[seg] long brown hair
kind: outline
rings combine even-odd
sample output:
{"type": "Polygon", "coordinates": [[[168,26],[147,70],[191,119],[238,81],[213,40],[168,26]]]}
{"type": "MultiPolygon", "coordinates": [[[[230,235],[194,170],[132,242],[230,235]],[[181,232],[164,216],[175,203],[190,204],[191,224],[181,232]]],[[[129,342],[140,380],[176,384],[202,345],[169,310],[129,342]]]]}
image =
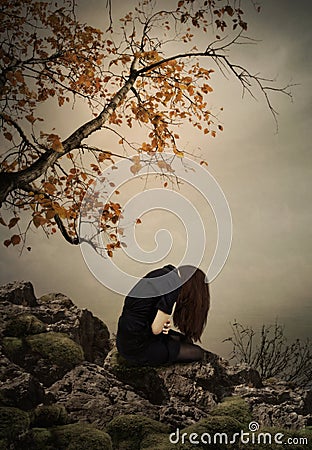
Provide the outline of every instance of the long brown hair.
{"type": "Polygon", "coordinates": [[[173,318],[174,325],[187,337],[195,341],[199,341],[207,321],[207,318],[210,305],[210,298],[209,287],[205,275],[201,269],[187,265],[179,267],[181,279],[186,281],[182,286],[177,300],[173,318]]]}

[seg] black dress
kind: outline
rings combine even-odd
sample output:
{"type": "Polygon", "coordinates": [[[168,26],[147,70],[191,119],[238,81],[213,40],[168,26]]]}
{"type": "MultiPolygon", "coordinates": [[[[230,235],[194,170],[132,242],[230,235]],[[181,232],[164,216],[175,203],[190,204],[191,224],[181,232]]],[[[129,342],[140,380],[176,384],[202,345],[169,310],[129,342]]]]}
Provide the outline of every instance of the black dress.
{"type": "Polygon", "coordinates": [[[133,288],[125,299],[123,310],[118,322],[118,327],[116,343],[119,353],[128,360],[141,365],[155,365],[175,362],[180,349],[180,342],[172,338],[170,329],[169,334],[161,333],[157,335],[153,334],[151,326],[159,309],[170,316],[180,291],[180,279],[176,268],[170,264],[160,269],[157,269],[149,273],[133,288]],[[152,280],[156,277],[161,277],[167,275],[163,280],[152,280]],[[144,289],[145,295],[141,295],[144,289]]]}

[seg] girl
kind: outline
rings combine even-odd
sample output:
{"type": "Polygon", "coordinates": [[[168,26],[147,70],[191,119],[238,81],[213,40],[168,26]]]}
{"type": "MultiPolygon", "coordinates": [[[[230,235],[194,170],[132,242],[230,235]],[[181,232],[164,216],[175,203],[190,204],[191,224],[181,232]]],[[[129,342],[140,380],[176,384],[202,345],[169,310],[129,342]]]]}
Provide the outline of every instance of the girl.
{"type": "Polygon", "coordinates": [[[205,274],[199,269],[192,266],[181,266],[178,270],[170,264],[162,268],[154,270],[141,279],[126,297],[122,313],[119,319],[116,343],[119,353],[127,360],[137,365],[158,365],[167,363],[199,361],[204,358],[204,350],[192,342],[199,340],[206,323],[210,302],[209,288],[205,278],[205,274]],[[172,312],[173,314],[173,323],[182,333],[170,329],[172,312]]]}

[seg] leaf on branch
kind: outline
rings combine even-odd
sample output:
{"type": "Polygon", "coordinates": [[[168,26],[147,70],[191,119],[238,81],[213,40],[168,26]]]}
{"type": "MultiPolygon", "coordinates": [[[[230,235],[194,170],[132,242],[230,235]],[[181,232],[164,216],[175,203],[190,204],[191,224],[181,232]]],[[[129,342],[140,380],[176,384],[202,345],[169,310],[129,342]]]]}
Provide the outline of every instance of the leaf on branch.
{"type": "Polygon", "coordinates": [[[4,245],[7,247],[12,243],[11,240],[12,239],[9,239],[4,241],[4,245]]]}
{"type": "Polygon", "coordinates": [[[43,225],[47,222],[47,219],[46,219],[40,215],[37,215],[33,217],[33,222],[36,228],[38,228],[43,225]]]}
{"type": "Polygon", "coordinates": [[[11,133],[10,132],[6,132],[3,134],[5,138],[9,141],[12,141],[13,137],[11,133]]]}
{"type": "Polygon", "coordinates": [[[178,148],[174,146],[173,151],[176,155],[182,158],[183,156],[184,158],[184,152],[181,151],[177,149],[178,148]]]}
{"type": "Polygon", "coordinates": [[[52,133],[47,136],[47,140],[51,146],[51,147],[55,152],[59,153],[63,153],[64,151],[63,145],[58,135],[52,133]]]}
{"type": "Polygon", "coordinates": [[[4,225],[2,226],[7,226],[7,225],[1,216],[0,217],[0,224],[4,225]]]}
{"type": "Polygon", "coordinates": [[[46,218],[47,220],[51,220],[55,215],[56,213],[54,209],[50,209],[46,211],[46,218]]]}
{"type": "Polygon", "coordinates": [[[140,163],[136,163],[130,167],[130,171],[135,175],[136,174],[141,170],[142,166],[140,163]]]}
{"type": "Polygon", "coordinates": [[[168,172],[172,172],[173,170],[169,163],[166,162],[162,160],[159,160],[157,163],[157,164],[159,168],[167,170],[168,172]]]}
{"type": "Polygon", "coordinates": [[[14,235],[11,237],[11,241],[13,245],[14,246],[18,245],[20,243],[21,239],[19,235],[14,235]]]}
{"type": "Polygon", "coordinates": [[[36,120],[36,119],[31,113],[30,115],[26,115],[25,117],[32,125],[36,120]]]}
{"type": "Polygon", "coordinates": [[[15,217],[11,219],[8,225],[9,228],[13,228],[17,223],[20,219],[19,217],[15,217]]]}

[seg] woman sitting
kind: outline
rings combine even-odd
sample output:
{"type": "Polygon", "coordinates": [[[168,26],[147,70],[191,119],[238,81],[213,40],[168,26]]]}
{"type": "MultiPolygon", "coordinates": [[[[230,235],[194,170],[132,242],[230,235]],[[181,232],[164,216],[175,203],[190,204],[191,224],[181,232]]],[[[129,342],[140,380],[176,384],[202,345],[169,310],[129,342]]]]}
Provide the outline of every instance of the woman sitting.
{"type": "Polygon", "coordinates": [[[117,348],[120,354],[127,360],[137,365],[159,365],[169,363],[199,361],[203,359],[204,350],[199,346],[192,343],[200,339],[207,320],[210,303],[209,287],[204,274],[201,270],[192,266],[181,266],[178,270],[170,264],[162,268],[151,271],[136,284],[125,299],[123,310],[118,322],[117,341],[117,348]],[[174,324],[181,332],[170,330],[172,314],[174,324]]]}

